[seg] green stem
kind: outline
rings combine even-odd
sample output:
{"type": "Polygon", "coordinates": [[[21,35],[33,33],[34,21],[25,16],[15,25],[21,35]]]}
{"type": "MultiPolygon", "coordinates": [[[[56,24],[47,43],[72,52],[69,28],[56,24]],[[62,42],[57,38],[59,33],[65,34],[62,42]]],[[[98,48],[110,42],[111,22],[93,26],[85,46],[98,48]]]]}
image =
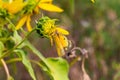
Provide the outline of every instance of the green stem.
{"type": "MultiPolygon", "coordinates": [[[[3,54],[0,58],[1,59],[9,54],[14,50],[17,48],[26,40],[26,43],[27,43],[26,47],[27,46],[31,49],[35,55],[36,55],[45,63],[47,63],[44,56],[33,46],[30,42],[25,39],[27,39],[30,34],[37,29],[35,28],[33,29],[32,30],[32,31],[28,33],[22,41],[17,45],[11,49],[4,53],[3,54]]],[[[5,19],[9,21],[8,22],[14,26],[15,28],[15,25],[11,22],[12,21],[8,18],[5,19]]],[[[36,4],[37,5],[39,2],[36,4]]],[[[39,0],[39,1],[40,1],[41,0],[39,0]]]]}
{"type": "MultiPolygon", "coordinates": [[[[43,53],[41,53],[29,42],[27,42],[27,46],[32,50],[34,54],[38,56],[44,64],[44,66],[45,64],[47,68],[49,71],[50,65],[46,63],[49,63],[47,62],[46,59],[42,54],[43,53]]],[[[41,66],[42,68],[42,65],[41,66]]]]}
{"type": "Polygon", "coordinates": [[[33,8],[34,8],[38,5],[41,0],[39,0],[33,8]]]}
{"type": "Polygon", "coordinates": [[[20,58],[16,58],[12,59],[6,61],[7,64],[15,62],[22,61],[22,59],[20,58]]]}
{"type": "MultiPolygon", "coordinates": [[[[25,13],[27,14],[31,13],[32,10],[32,13],[41,0],[38,1],[38,3],[37,1],[35,5],[31,4],[33,5],[31,9],[30,9],[25,13]]],[[[30,1],[29,3],[31,3],[30,1]]],[[[33,0],[31,0],[31,1],[32,1],[33,0]]]]}
{"type": "Polygon", "coordinates": [[[25,37],[19,44],[14,47],[14,49],[15,49],[23,43],[29,36],[30,35],[32,35],[30,34],[36,30],[36,28],[35,28],[33,29],[32,30],[32,31],[28,33],[25,37]]]}
{"type": "MultiPolygon", "coordinates": [[[[15,62],[22,61],[22,59],[20,58],[16,58],[12,59],[6,61],[7,64],[15,62]]],[[[33,60],[28,60],[31,62],[36,64],[41,67],[43,66],[37,61],[33,60]]]]}
{"type": "Polygon", "coordinates": [[[36,30],[36,28],[35,28],[30,32],[29,32],[21,42],[17,45],[11,49],[4,53],[3,54],[0,58],[1,59],[10,53],[22,44],[28,37],[32,32],[36,30]]]}
{"type": "Polygon", "coordinates": [[[37,55],[44,63],[46,61],[44,55],[43,57],[42,53],[41,53],[28,41],[26,41],[28,47],[32,50],[35,55],[37,55]]]}
{"type": "MultiPolygon", "coordinates": [[[[38,56],[42,61],[46,63],[46,61],[44,57],[32,44],[28,41],[25,42],[27,42],[27,46],[32,50],[34,54],[38,56]]],[[[32,32],[36,30],[36,28],[35,28],[30,32],[29,32],[23,40],[17,45],[11,49],[4,53],[3,54],[0,58],[1,59],[9,54],[14,50],[20,46],[28,37],[32,32]]],[[[15,28],[15,25],[11,22],[12,21],[8,18],[5,19],[9,21],[8,22],[14,26],[15,28]]],[[[38,3],[39,3],[39,2],[38,1],[38,3]]],[[[36,5],[37,5],[37,4],[36,3],[36,5]]]]}
{"type": "Polygon", "coordinates": [[[14,27],[11,29],[15,30],[15,26],[10,19],[6,17],[5,19],[14,27]]]}
{"type": "Polygon", "coordinates": [[[78,56],[73,60],[72,61],[70,64],[70,66],[74,65],[78,60],[78,59],[82,57],[78,56]]]}
{"type": "Polygon", "coordinates": [[[39,62],[34,60],[30,60],[30,62],[31,62],[38,65],[40,67],[44,66],[43,65],[39,63],[39,62]]]}

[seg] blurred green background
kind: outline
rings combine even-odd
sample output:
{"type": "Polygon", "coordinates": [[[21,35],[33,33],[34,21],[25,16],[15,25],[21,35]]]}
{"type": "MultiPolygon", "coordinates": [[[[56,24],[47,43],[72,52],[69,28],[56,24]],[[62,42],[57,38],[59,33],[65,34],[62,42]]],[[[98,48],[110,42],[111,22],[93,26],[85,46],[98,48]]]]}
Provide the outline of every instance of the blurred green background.
{"type": "MultiPolygon", "coordinates": [[[[85,65],[85,69],[86,69],[88,74],[91,78],[91,80],[120,80],[120,0],[95,0],[95,1],[94,5],[90,0],[65,0],[59,1],[61,0],[56,0],[56,3],[60,3],[58,4],[64,9],[64,13],[60,14],[60,16],[57,16],[61,19],[61,23],[66,27],[63,27],[67,29],[70,31],[71,37],[75,42],[76,46],[78,46],[82,48],[86,48],[89,52],[89,58],[86,60],[85,65]]],[[[79,80],[78,76],[77,76],[73,78],[71,76],[71,80],[79,80]]],[[[53,17],[54,17],[54,15],[50,15],[53,17]]],[[[76,67],[76,68],[80,69],[77,67],[76,67]]],[[[80,73],[76,74],[77,75],[80,73]]]]}
{"type": "MultiPolygon", "coordinates": [[[[44,10],[45,15],[47,15],[52,18],[58,18],[59,20],[58,24],[62,25],[61,27],[65,28],[66,29],[70,32],[69,39],[73,40],[76,45],[77,46],[87,49],[89,53],[89,55],[88,59],[86,59],[85,63],[85,67],[86,71],[92,80],[120,80],[120,0],[95,0],[95,1],[94,5],[90,0],[54,0],[54,4],[55,4],[61,7],[65,11],[62,13],[57,13],[45,12],[44,10]]],[[[51,47],[50,44],[49,40],[42,38],[42,39],[37,37],[39,36],[35,33],[30,37],[31,43],[33,43],[36,47],[38,49],[47,57],[52,57],[57,55],[55,49],[56,48],[51,47]],[[33,35],[37,35],[35,36],[33,38],[33,35]]],[[[31,80],[31,79],[25,68],[21,63],[17,63],[17,67],[15,70],[15,72],[11,71],[11,75],[12,73],[15,77],[15,80],[31,80]]],[[[70,80],[79,80],[80,75],[80,64],[78,61],[72,68],[73,70],[69,73],[70,80]]],[[[42,71],[37,67],[34,65],[32,66],[35,68],[35,72],[37,76],[38,80],[48,80],[50,79],[45,79],[46,77],[42,71]]],[[[5,74],[4,71],[1,70],[4,68],[0,68],[1,77],[0,80],[4,80],[2,79],[5,78],[5,74]]],[[[32,55],[29,55],[31,58],[36,59],[36,56],[32,55]]],[[[14,67],[10,65],[9,69],[10,68],[11,69],[14,67]]],[[[36,18],[36,16],[32,17],[35,18],[36,18]]]]}

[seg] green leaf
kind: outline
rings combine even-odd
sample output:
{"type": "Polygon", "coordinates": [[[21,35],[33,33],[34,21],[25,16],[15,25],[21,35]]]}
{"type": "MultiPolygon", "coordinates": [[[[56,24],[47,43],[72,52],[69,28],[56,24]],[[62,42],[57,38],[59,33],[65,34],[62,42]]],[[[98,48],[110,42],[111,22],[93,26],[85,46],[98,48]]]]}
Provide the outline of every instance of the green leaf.
{"type": "Polygon", "coordinates": [[[15,42],[16,43],[20,43],[22,40],[21,36],[16,32],[18,31],[14,31],[13,38],[15,42]]]}
{"type": "Polygon", "coordinates": [[[31,42],[30,44],[27,40],[25,42],[26,46],[27,46],[32,50],[34,54],[38,56],[42,61],[39,66],[42,67],[42,68],[46,73],[50,75],[51,79],[52,80],[70,80],[68,78],[69,66],[66,60],[63,59],[59,57],[60,58],[48,58],[46,59],[32,44],[31,46],[31,42]]]}
{"type": "Polygon", "coordinates": [[[26,55],[26,53],[22,50],[16,50],[14,51],[21,54],[18,54],[19,57],[22,58],[22,62],[28,71],[33,80],[36,80],[36,78],[31,64],[29,60],[26,55]]]}
{"type": "Polygon", "coordinates": [[[68,78],[69,66],[66,60],[62,59],[60,56],[59,58],[48,58],[46,59],[46,65],[43,64],[44,66],[42,67],[44,71],[46,71],[52,77],[51,80],[69,80],[69,78],[68,78]],[[46,68],[46,65],[47,65],[47,68],[46,68]],[[48,69],[47,69],[48,68],[48,69]]]}
{"type": "Polygon", "coordinates": [[[14,31],[12,39],[15,43],[16,44],[22,43],[18,46],[18,48],[22,48],[27,44],[23,43],[25,42],[21,43],[23,40],[21,36],[19,35],[17,31],[14,31]]]}
{"type": "Polygon", "coordinates": [[[26,40],[25,42],[24,40],[24,44],[31,50],[32,50],[32,52],[36,55],[45,63],[45,57],[33,46],[30,42],[26,40]]]}
{"type": "Polygon", "coordinates": [[[2,53],[4,49],[4,45],[0,40],[0,58],[2,55],[2,53]]]}
{"type": "Polygon", "coordinates": [[[8,40],[4,43],[7,49],[9,49],[13,48],[15,44],[13,40],[11,39],[8,40]]]}

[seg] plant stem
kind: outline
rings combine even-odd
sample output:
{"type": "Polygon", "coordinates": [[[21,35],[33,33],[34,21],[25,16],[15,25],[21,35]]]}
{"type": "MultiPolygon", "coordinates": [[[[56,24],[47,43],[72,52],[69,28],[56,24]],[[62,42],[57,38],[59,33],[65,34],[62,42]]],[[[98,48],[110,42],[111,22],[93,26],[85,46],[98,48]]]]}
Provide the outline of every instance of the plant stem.
{"type": "Polygon", "coordinates": [[[12,59],[6,61],[7,64],[15,62],[22,61],[22,59],[20,58],[16,58],[12,59]]]}
{"type": "Polygon", "coordinates": [[[1,61],[4,67],[7,77],[8,80],[10,76],[8,68],[4,60],[2,58],[1,61]]]}
{"type": "Polygon", "coordinates": [[[45,58],[34,46],[28,41],[26,41],[28,47],[32,50],[34,54],[38,56],[43,62],[46,62],[45,58]]]}
{"type": "Polygon", "coordinates": [[[70,66],[74,65],[78,60],[78,59],[82,57],[78,56],[71,62],[70,61],[70,66]]]}
{"type": "MultiPolygon", "coordinates": [[[[6,61],[7,64],[15,62],[22,61],[22,59],[20,58],[16,58],[12,59],[6,61]]],[[[38,61],[32,60],[28,60],[31,62],[38,65],[38,66],[42,67],[42,66],[38,61]]]]}
{"type": "Polygon", "coordinates": [[[15,26],[10,19],[6,17],[5,19],[14,27],[11,29],[15,30],[15,26]]]}
{"type": "Polygon", "coordinates": [[[40,62],[34,60],[30,60],[30,62],[31,62],[38,65],[40,67],[44,66],[41,64],[40,63],[40,62]]]}
{"type": "MultiPolygon", "coordinates": [[[[11,49],[4,53],[2,54],[4,55],[0,56],[0,60],[1,59],[9,54],[17,48],[24,42],[27,44],[25,45],[27,46],[32,50],[34,54],[38,56],[45,64],[46,62],[45,58],[32,44],[28,41],[27,40],[28,36],[37,29],[35,28],[33,29],[32,30],[32,31],[27,34],[23,40],[19,43],[17,43],[19,44],[15,46],[11,49]],[[26,41],[27,42],[25,42],[25,41],[26,41]]],[[[6,18],[7,21],[15,27],[15,26],[11,21],[9,18],[6,18]]],[[[39,2],[36,4],[37,5],[39,2]]],[[[39,0],[39,1],[40,1],[41,0],[39,0]]]]}
{"type": "Polygon", "coordinates": [[[10,53],[15,49],[21,45],[28,37],[32,32],[36,30],[36,28],[35,28],[30,32],[29,32],[21,42],[17,45],[11,49],[4,53],[3,54],[0,58],[1,59],[6,56],[6,55],[10,53]]]}

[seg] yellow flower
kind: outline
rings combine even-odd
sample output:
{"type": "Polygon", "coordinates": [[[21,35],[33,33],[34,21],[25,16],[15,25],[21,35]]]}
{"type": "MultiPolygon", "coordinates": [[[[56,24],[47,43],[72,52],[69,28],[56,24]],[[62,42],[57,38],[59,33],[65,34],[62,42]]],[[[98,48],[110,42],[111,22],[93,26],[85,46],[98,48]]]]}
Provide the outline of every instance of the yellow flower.
{"type": "Polygon", "coordinates": [[[31,15],[32,14],[27,14],[29,15],[25,15],[21,18],[16,27],[16,30],[20,29],[26,22],[26,26],[29,32],[30,31],[32,30],[31,23],[30,25],[31,17],[30,19],[31,15]]]}
{"type": "MultiPolygon", "coordinates": [[[[25,22],[27,22],[27,28],[28,28],[28,31],[31,31],[32,30],[32,27],[30,26],[30,21],[31,21],[30,17],[33,14],[33,11],[37,13],[39,12],[39,7],[40,9],[47,10],[47,11],[52,11],[52,12],[62,12],[63,10],[62,9],[52,4],[52,0],[36,0],[38,2],[38,5],[36,5],[37,3],[35,4],[33,3],[33,6],[30,7],[32,7],[36,5],[36,7],[34,9],[33,8],[31,8],[32,10],[27,9],[30,11],[29,13],[22,17],[18,23],[16,27],[17,30],[20,29],[24,25],[25,22]],[[27,17],[28,14],[31,15],[27,17]],[[40,1],[39,3],[38,1],[40,1]]],[[[28,3],[29,4],[29,3],[28,3]]]]}
{"type": "Polygon", "coordinates": [[[14,0],[10,2],[5,2],[1,0],[0,0],[0,4],[2,4],[2,6],[1,7],[7,10],[9,13],[14,14],[22,10],[23,8],[26,4],[23,0],[14,0]]]}
{"type": "Polygon", "coordinates": [[[68,42],[69,42],[66,36],[67,35],[69,35],[69,32],[68,31],[63,29],[56,26],[55,23],[56,19],[51,19],[47,17],[43,17],[38,21],[37,26],[37,32],[39,33],[41,37],[45,37],[50,39],[51,43],[52,46],[54,41],[54,43],[55,43],[57,51],[59,56],[61,56],[65,55],[65,50],[63,49],[68,48],[68,42]]]}

